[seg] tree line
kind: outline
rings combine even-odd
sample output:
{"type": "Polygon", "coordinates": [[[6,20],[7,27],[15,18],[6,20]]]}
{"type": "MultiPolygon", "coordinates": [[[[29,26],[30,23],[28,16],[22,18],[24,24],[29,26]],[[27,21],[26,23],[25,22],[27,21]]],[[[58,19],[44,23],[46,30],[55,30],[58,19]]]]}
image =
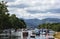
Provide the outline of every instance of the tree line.
{"type": "Polygon", "coordinates": [[[13,29],[20,28],[26,28],[26,24],[23,19],[21,19],[17,18],[15,14],[10,15],[8,12],[9,12],[7,8],[9,6],[5,5],[8,3],[3,1],[1,2],[0,3],[0,29],[8,29],[15,28],[13,29]]]}
{"type": "Polygon", "coordinates": [[[42,28],[45,29],[51,29],[55,31],[60,31],[60,23],[43,23],[45,24],[41,24],[37,27],[40,29],[42,28]]]}

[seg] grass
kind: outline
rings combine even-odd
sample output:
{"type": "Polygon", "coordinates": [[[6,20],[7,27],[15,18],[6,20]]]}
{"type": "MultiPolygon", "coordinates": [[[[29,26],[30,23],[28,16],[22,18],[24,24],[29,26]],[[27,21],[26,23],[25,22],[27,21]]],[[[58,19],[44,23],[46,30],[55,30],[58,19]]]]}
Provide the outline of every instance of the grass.
{"type": "Polygon", "coordinates": [[[56,38],[60,39],[60,32],[58,32],[53,36],[56,38]]]}

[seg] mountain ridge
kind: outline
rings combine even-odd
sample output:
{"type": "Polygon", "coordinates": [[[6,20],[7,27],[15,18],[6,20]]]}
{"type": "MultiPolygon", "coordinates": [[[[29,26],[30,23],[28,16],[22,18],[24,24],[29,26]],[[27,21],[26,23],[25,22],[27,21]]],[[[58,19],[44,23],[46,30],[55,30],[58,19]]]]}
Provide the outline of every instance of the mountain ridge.
{"type": "Polygon", "coordinates": [[[42,20],[36,19],[24,19],[24,20],[26,23],[28,27],[36,27],[40,24],[47,23],[60,23],[60,19],[56,18],[47,18],[42,20]]]}

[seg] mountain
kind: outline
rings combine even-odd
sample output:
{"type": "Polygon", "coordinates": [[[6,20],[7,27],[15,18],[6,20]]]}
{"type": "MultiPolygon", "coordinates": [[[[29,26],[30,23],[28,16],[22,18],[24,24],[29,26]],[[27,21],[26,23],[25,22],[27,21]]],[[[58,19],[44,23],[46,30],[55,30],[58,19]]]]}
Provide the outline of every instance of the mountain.
{"type": "Polygon", "coordinates": [[[47,19],[43,19],[42,22],[44,22],[47,23],[45,22],[52,23],[60,23],[60,19],[56,18],[45,18],[47,19]]]}
{"type": "Polygon", "coordinates": [[[47,23],[47,22],[50,23],[60,23],[60,19],[54,18],[47,18],[42,20],[36,19],[24,19],[27,25],[27,27],[31,27],[35,28],[36,27],[40,24],[47,23]]]}
{"type": "Polygon", "coordinates": [[[27,25],[27,26],[32,27],[38,27],[36,26],[42,23],[42,21],[38,19],[37,19],[25,19],[25,21],[27,25]]]}

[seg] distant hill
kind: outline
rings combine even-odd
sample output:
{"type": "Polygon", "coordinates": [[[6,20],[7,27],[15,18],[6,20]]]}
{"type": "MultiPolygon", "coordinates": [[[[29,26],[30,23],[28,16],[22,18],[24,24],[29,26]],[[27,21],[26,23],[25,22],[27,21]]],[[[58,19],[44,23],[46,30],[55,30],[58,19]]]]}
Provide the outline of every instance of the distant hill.
{"type": "Polygon", "coordinates": [[[42,20],[36,19],[24,19],[28,27],[34,27],[35,28],[36,27],[40,24],[47,23],[45,22],[52,23],[60,23],[60,19],[54,18],[47,18],[42,20]]]}
{"type": "Polygon", "coordinates": [[[48,18],[41,20],[44,22],[55,23],[59,23],[60,21],[60,19],[56,18],[48,18]]]}
{"type": "Polygon", "coordinates": [[[38,27],[36,26],[42,23],[42,21],[38,19],[37,19],[25,19],[25,21],[27,25],[27,26],[32,27],[38,27]]]}

